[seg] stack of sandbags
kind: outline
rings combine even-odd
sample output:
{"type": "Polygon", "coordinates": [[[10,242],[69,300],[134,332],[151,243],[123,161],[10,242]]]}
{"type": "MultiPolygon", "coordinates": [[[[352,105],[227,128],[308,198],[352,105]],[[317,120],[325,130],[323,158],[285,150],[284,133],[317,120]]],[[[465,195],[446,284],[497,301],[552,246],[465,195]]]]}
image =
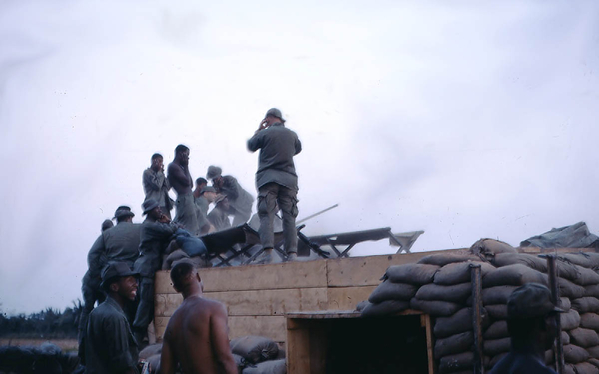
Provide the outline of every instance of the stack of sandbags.
{"type": "Polygon", "coordinates": [[[383,282],[373,291],[368,300],[368,304],[362,306],[362,315],[367,317],[389,315],[397,313],[410,308],[410,300],[414,297],[420,286],[432,283],[434,275],[439,268],[437,265],[421,264],[405,264],[403,265],[390,266],[382,278],[383,282]]]}
{"type": "Polygon", "coordinates": [[[271,339],[259,336],[245,336],[231,340],[230,345],[240,373],[249,374],[286,374],[286,361],[283,354],[279,349],[278,344],[271,339]]]}
{"type": "MultiPolygon", "coordinates": [[[[433,333],[435,338],[434,357],[439,363],[439,372],[443,374],[458,372],[472,368],[474,356],[472,350],[474,341],[472,317],[473,313],[472,308],[465,306],[472,292],[471,275],[471,267],[475,264],[481,267],[481,273],[486,274],[495,269],[492,265],[482,262],[470,261],[448,263],[440,268],[434,276],[433,283],[421,287],[412,300],[412,308],[422,310],[434,316],[438,316],[435,321],[433,333]]],[[[482,314],[484,327],[488,322],[487,313],[483,309],[482,314]]]]}

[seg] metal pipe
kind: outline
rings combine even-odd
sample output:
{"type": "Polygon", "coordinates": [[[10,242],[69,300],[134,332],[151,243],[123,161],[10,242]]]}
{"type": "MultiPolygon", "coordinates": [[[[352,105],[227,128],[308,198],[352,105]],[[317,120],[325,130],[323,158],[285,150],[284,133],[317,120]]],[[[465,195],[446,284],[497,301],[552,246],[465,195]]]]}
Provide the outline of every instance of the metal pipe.
{"type": "MultiPolygon", "coordinates": [[[[551,293],[551,300],[558,307],[560,304],[557,269],[556,256],[552,255],[546,255],[547,261],[549,282],[549,286],[551,293]]],[[[554,341],[554,353],[556,370],[558,374],[562,374],[564,369],[564,360],[563,345],[561,333],[561,322],[559,314],[556,315],[557,335],[554,341]]]]}
{"type": "Polygon", "coordinates": [[[482,327],[482,283],[481,264],[470,264],[471,272],[472,302],[472,313],[474,342],[474,353],[473,374],[484,374],[483,352],[482,327]]]}

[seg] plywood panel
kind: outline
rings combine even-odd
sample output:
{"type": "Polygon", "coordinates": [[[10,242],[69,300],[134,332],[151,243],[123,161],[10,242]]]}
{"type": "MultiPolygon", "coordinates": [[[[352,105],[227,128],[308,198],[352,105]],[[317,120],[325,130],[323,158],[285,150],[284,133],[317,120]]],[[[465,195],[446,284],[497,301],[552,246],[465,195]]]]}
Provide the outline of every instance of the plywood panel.
{"type": "Polygon", "coordinates": [[[229,335],[230,339],[243,336],[254,335],[264,336],[272,339],[278,342],[284,342],[286,339],[285,316],[229,316],[229,335]]]}
{"type": "Polygon", "coordinates": [[[378,285],[382,276],[389,265],[397,265],[416,262],[421,258],[432,254],[453,252],[457,250],[445,250],[441,251],[419,252],[415,253],[388,255],[345,258],[327,260],[327,279],[329,287],[371,286],[378,285]]]}
{"type": "MultiPolygon", "coordinates": [[[[229,316],[228,320],[229,328],[229,339],[251,335],[256,335],[268,337],[278,342],[285,342],[286,338],[285,316],[229,316]]],[[[162,341],[167,324],[170,317],[156,317],[155,321],[156,337],[157,341],[162,341]]]]}
{"type": "MultiPolygon", "coordinates": [[[[204,292],[229,291],[273,289],[327,287],[326,260],[317,260],[306,262],[294,262],[277,264],[241,266],[199,269],[204,285],[204,292]]],[[[156,275],[155,288],[157,293],[176,293],[172,287],[168,271],[158,271],[156,275]]]]}
{"type": "MultiPolygon", "coordinates": [[[[223,302],[227,308],[229,315],[245,316],[252,315],[282,315],[287,312],[292,311],[304,311],[323,310],[327,309],[327,288],[307,288],[305,289],[267,290],[233,291],[227,292],[211,292],[205,293],[205,297],[223,302]]],[[[155,300],[155,312],[156,316],[171,316],[183,300],[182,296],[178,294],[157,294],[155,300]]]]}
{"type": "Polygon", "coordinates": [[[327,289],[328,309],[333,310],[354,310],[357,304],[363,300],[367,300],[370,295],[377,286],[366,286],[362,287],[351,287],[329,288],[327,289]]]}

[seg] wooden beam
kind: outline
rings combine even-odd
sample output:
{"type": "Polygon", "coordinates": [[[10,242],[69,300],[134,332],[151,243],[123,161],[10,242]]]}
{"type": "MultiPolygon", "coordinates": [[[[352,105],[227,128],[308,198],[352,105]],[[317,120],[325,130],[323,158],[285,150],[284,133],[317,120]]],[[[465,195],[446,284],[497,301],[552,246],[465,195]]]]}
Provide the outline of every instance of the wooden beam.
{"type": "MultiPolygon", "coordinates": [[[[327,291],[328,309],[335,310],[353,310],[359,302],[367,299],[377,286],[365,286],[363,287],[350,287],[328,288],[327,291]]],[[[313,309],[317,311],[322,309],[313,309]]]]}

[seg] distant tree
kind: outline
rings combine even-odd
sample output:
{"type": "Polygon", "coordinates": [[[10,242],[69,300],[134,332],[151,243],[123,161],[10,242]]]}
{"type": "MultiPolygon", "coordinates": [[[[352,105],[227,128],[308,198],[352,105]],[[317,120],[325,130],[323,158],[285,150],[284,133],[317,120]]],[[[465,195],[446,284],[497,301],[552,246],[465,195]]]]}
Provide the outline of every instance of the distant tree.
{"type": "Polygon", "coordinates": [[[73,338],[77,337],[77,328],[82,305],[81,300],[73,301],[73,307],[68,307],[62,312],[51,308],[47,308],[39,312],[28,314],[30,315],[21,314],[13,316],[9,316],[0,310],[0,337],[13,337],[36,338],[50,339],[55,338],[73,338]]]}

